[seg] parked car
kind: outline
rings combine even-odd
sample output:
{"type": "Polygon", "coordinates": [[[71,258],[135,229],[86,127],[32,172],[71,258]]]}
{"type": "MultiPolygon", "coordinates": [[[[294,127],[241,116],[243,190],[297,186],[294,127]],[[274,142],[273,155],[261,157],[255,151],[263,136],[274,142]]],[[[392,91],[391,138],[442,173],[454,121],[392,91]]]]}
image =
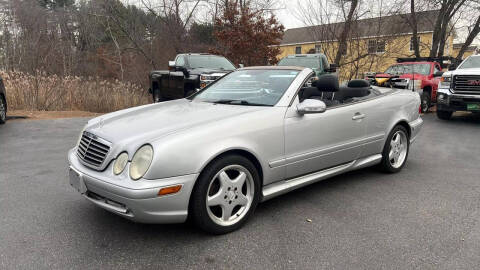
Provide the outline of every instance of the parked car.
{"type": "Polygon", "coordinates": [[[367,74],[366,78],[373,85],[388,87],[403,88],[407,88],[411,90],[415,90],[420,93],[422,102],[421,111],[424,113],[428,112],[429,108],[435,104],[438,86],[442,74],[440,62],[430,61],[408,61],[406,62],[400,62],[389,67],[382,73],[373,73],[367,74]]]}
{"type": "Polygon", "coordinates": [[[236,69],[234,65],[229,60],[222,56],[208,54],[190,53],[188,54],[181,54],[177,55],[174,61],[169,61],[169,70],[160,70],[152,71],[149,76],[150,82],[149,92],[152,96],[154,102],[183,98],[192,95],[198,89],[202,89],[215,80],[236,69]]]}
{"type": "Polygon", "coordinates": [[[446,120],[450,119],[454,111],[466,111],[480,113],[480,55],[472,55],[465,59],[457,68],[454,64],[449,68],[450,70],[442,75],[437,98],[437,114],[438,118],[446,120]]]}
{"type": "Polygon", "coordinates": [[[311,68],[315,73],[317,78],[324,74],[328,73],[332,73],[336,72],[336,64],[329,64],[327,57],[323,54],[299,54],[289,55],[283,58],[278,62],[277,66],[295,66],[311,68]]]}
{"type": "Polygon", "coordinates": [[[371,87],[363,80],[354,80],[340,87],[336,76],[331,74],[322,75],[313,87],[306,87],[304,82],[316,75],[311,68],[291,67],[249,67],[232,72],[189,98],[142,106],[112,113],[90,120],[80,135],[78,143],[68,154],[71,185],[87,199],[98,206],[131,220],[146,223],[171,223],[184,222],[189,215],[200,228],[215,234],[227,233],[241,227],[252,214],[258,203],[301,187],[345,172],[378,164],[384,171],[392,173],[400,171],[406,163],[410,146],[421,129],[423,122],[419,115],[420,98],[416,93],[391,88],[371,87]]]}
{"type": "Polygon", "coordinates": [[[0,124],[4,124],[6,122],[7,106],[6,91],[4,85],[3,80],[0,76],[0,124]]]}

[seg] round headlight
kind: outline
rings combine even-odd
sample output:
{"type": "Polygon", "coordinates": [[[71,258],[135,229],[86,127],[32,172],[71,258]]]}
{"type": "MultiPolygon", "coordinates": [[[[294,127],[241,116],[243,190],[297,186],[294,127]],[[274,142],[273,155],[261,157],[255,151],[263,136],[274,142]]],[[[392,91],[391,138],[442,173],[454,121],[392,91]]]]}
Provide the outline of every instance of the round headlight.
{"type": "Polygon", "coordinates": [[[123,172],[124,169],[128,162],[128,154],[125,152],[124,152],[120,154],[116,159],[113,166],[113,171],[115,175],[118,175],[123,172]]]}
{"type": "Polygon", "coordinates": [[[152,146],[148,145],[145,145],[140,148],[137,151],[133,157],[131,162],[130,169],[130,175],[131,179],[136,180],[137,180],[144,176],[144,175],[147,171],[151,163],[153,156],[153,150],[152,146]]]}

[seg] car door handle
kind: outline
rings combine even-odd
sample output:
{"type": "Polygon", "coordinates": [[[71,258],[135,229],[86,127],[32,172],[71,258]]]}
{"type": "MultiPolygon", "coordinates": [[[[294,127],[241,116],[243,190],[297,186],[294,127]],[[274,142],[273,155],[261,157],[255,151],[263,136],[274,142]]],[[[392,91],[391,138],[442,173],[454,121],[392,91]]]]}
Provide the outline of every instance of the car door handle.
{"type": "Polygon", "coordinates": [[[360,120],[365,118],[366,116],[366,115],[358,112],[357,113],[356,112],[352,118],[352,120],[360,120]]]}

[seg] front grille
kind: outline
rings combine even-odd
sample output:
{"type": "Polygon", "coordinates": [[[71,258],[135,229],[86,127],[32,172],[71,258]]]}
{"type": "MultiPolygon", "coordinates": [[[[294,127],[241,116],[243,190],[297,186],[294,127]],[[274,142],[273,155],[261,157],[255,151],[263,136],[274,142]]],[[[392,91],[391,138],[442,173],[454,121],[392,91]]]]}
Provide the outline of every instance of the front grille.
{"type": "Polygon", "coordinates": [[[88,132],[84,132],[81,139],[77,149],[77,154],[80,159],[84,162],[88,164],[92,165],[96,167],[101,167],[110,149],[110,146],[102,142],[102,140],[96,136],[88,132]]]}
{"type": "Polygon", "coordinates": [[[480,76],[476,75],[456,75],[453,79],[453,89],[452,89],[455,93],[466,94],[480,94],[480,76]]]}

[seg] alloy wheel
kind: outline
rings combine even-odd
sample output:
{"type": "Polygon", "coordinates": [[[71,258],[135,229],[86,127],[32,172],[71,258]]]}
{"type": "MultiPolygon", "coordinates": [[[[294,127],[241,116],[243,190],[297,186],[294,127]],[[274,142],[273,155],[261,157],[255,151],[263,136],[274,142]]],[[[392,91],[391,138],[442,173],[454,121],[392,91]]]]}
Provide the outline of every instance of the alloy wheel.
{"type": "Polygon", "coordinates": [[[408,149],[408,145],[407,136],[402,130],[398,130],[392,137],[390,144],[390,148],[389,155],[388,155],[391,166],[395,168],[398,168],[402,166],[406,159],[408,149]]]}
{"type": "Polygon", "coordinates": [[[238,165],[229,165],[220,170],[212,179],[207,190],[206,202],[207,211],[208,215],[212,221],[221,226],[230,226],[240,221],[248,212],[252,204],[254,196],[254,184],[252,175],[245,167],[238,165]]]}

